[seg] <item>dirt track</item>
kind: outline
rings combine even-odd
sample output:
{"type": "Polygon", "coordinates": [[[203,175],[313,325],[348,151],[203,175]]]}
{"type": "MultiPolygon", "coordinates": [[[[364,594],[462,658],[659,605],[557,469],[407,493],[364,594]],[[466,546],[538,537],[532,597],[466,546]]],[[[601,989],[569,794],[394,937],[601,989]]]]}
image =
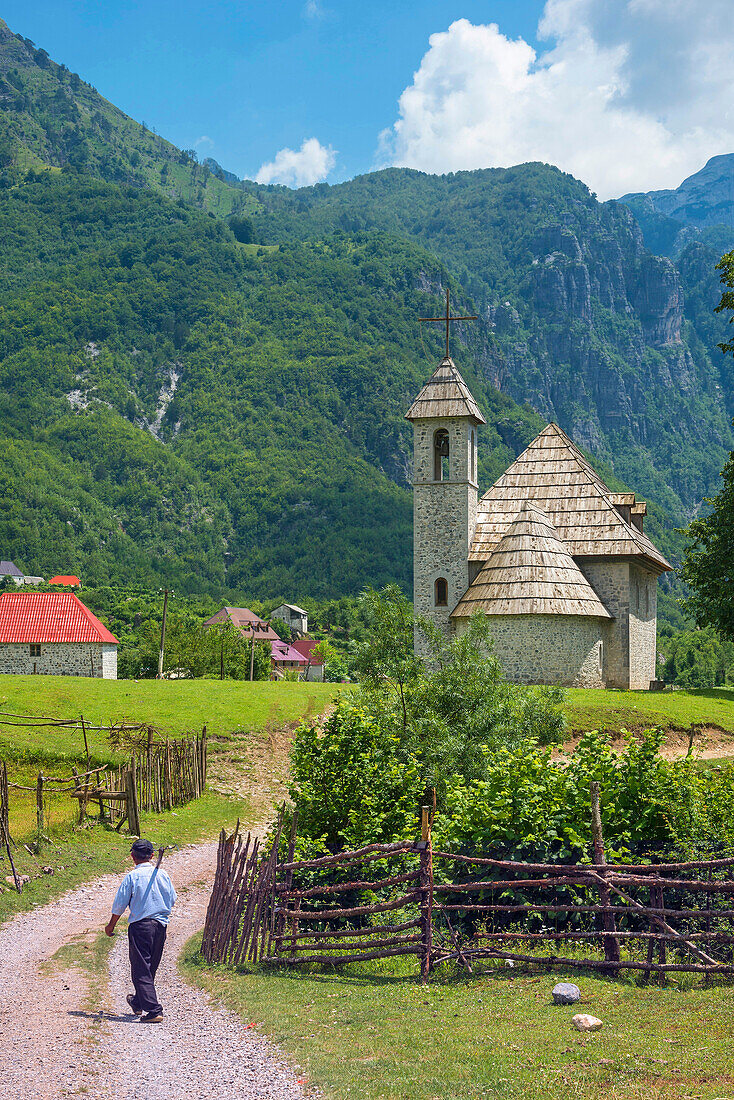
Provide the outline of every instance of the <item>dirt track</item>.
{"type": "Polygon", "coordinates": [[[210,843],[175,852],[166,863],[180,896],[172,918],[158,988],[167,1015],[162,1025],[142,1025],[128,1010],[124,996],[131,988],[126,967],[126,936],[118,932],[109,960],[110,971],[97,974],[66,959],[48,963],[59,950],[71,947],[75,958],[88,952],[107,920],[119,876],[107,876],[70,892],[57,901],[15,918],[0,929],[0,1073],[4,1094],[16,1100],[51,1100],[82,1095],[101,1100],[157,1100],[204,1100],[212,1097],[272,1100],[294,1100],[304,1095],[302,1086],[276,1050],[224,1009],[213,1007],[204,993],[189,986],[178,973],[175,960],[187,939],[202,926],[216,858],[216,844],[210,843]]]}

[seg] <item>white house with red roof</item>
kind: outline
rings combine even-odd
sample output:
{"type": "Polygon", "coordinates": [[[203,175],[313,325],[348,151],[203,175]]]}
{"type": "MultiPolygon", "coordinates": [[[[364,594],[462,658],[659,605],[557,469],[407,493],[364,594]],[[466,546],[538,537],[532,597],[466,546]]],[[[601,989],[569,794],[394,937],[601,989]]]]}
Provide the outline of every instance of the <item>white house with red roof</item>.
{"type": "Polygon", "coordinates": [[[117,639],[73,593],[0,592],[0,674],[48,674],[117,679],[117,639]]]}

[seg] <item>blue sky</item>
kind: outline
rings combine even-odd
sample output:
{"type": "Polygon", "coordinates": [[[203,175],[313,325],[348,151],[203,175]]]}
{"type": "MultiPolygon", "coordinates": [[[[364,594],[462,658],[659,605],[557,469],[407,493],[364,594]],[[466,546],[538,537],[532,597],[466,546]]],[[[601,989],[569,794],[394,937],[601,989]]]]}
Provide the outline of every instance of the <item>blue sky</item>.
{"type": "Polygon", "coordinates": [[[467,0],[412,0],[277,0],[266,3],[226,0],[204,5],[185,0],[6,0],[1,12],[7,23],[92,83],[107,98],[178,145],[212,157],[239,175],[292,183],[343,179],[388,163],[407,164],[428,171],[449,171],[542,158],[580,176],[603,196],[676,184],[713,154],[734,150],[734,128],[727,77],[733,43],[729,0],[467,0]]]}

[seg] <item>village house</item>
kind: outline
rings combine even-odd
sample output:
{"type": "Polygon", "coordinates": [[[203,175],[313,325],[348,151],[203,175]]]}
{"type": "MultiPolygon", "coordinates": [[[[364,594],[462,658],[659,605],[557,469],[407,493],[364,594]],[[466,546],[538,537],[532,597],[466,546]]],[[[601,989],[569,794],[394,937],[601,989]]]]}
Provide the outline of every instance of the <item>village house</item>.
{"type": "Polygon", "coordinates": [[[282,604],[271,613],[271,619],[276,618],[285,623],[297,634],[306,634],[308,631],[308,616],[305,610],[295,605],[282,604]]]}
{"type": "Polygon", "coordinates": [[[77,588],[81,587],[81,581],[76,575],[57,575],[48,580],[48,584],[51,586],[65,587],[72,588],[77,588]]]}
{"type": "Polygon", "coordinates": [[[117,679],[117,640],[111,633],[73,593],[4,592],[0,594],[0,673],[25,675],[36,674],[82,676],[117,679]]]}
{"type": "MultiPolygon", "coordinates": [[[[477,432],[486,421],[452,359],[447,354],[405,415],[414,428],[414,606],[416,615],[428,618],[449,637],[466,630],[470,616],[478,611],[490,620],[495,654],[510,680],[520,683],[593,687],[648,688],[656,677],[657,579],[672,568],[642,530],[647,506],[631,493],[613,493],[560,427],[550,423],[479,500],[477,470],[477,432]]],[[[416,640],[418,651],[427,656],[427,643],[419,631],[416,640]]]]}
{"type": "Polygon", "coordinates": [[[313,652],[320,643],[316,639],[299,639],[291,643],[293,648],[306,659],[307,663],[303,670],[303,680],[310,681],[322,682],[324,678],[324,662],[323,657],[313,652]]]}
{"type": "Polygon", "coordinates": [[[281,680],[286,672],[296,672],[302,677],[309,663],[308,658],[299,652],[292,643],[279,640],[271,642],[271,660],[272,678],[281,680]]]}
{"type": "Polygon", "coordinates": [[[18,586],[27,585],[35,585],[44,583],[43,578],[38,576],[33,576],[25,575],[12,561],[0,561],[0,586],[9,580],[18,586]]]}
{"type": "Polygon", "coordinates": [[[247,608],[240,608],[225,606],[204,622],[204,628],[227,624],[233,626],[242,636],[250,639],[254,636],[256,641],[280,641],[279,636],[272,626],[247,608]]]}

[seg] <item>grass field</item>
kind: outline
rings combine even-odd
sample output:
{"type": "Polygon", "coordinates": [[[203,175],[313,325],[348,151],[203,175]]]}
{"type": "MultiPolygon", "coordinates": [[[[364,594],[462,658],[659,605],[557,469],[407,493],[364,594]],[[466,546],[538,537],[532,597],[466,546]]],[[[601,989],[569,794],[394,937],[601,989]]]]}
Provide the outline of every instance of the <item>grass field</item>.
{"type": "Polygon", "coordinates": [[[201,968],[193,940],[182,965],[187,973],[264,1034],[277,1041],[328,1100],[486,1100],[542,1100],[571,1097],[598,1100],[732,1100],[734,1096],[734,1049],[731,1042],[732,988],[681,988],[672,981],[665,989],[554,972],[538,974],[501,971],[497,976],[435,981],[422,989],[414,976],[374,963],[351,968],[349,973],[306,975],[280,972],[239,974],[201,968]],[[573,980],[582,988],[582,1003],[572,1007],[554,1006],[550,989],[559,980],[573,980]],[[588,1012],[604,1021],[601,1032],[581,1036],[570,1023],[575,1012],[588,1012]]]}
{"type": "Polygon", "coordinates": [[[711,725],[734,733],[734,689],[718,688],[658,693],[601,689],[569,689],[565,710],[571,729],[579,731],[604,728],[618,729],[623,727],[632,730],[643,727],[660,726],[664,728],[688,729],[695,725],[711,725]]]}
{"type": "MultiPolygon", "coordinates": [[[[152,724],[174,737],[206,726],[211,737],[228,737],[233,730],[262,730],[267,724],[282,725],[306,715],[321,713],[340,689],[336,684],[202,680],[156,681],[107,680],[79,677],[45,676],[29,677],[0,675],[0,712],[32,715],[47,715],[57,718],[78,718],[80,714],[95,725],[106,725],[123,718],[152,724]]],[[[80,757],[83,753],[80,734],[75,731],[13,728],[0,724],[0,756],[34,753],[57,759],[80,757]]],[[[105,762],[113,758],[104,734],[90,731],[90,749],[97,761],[105,762]]]]}

